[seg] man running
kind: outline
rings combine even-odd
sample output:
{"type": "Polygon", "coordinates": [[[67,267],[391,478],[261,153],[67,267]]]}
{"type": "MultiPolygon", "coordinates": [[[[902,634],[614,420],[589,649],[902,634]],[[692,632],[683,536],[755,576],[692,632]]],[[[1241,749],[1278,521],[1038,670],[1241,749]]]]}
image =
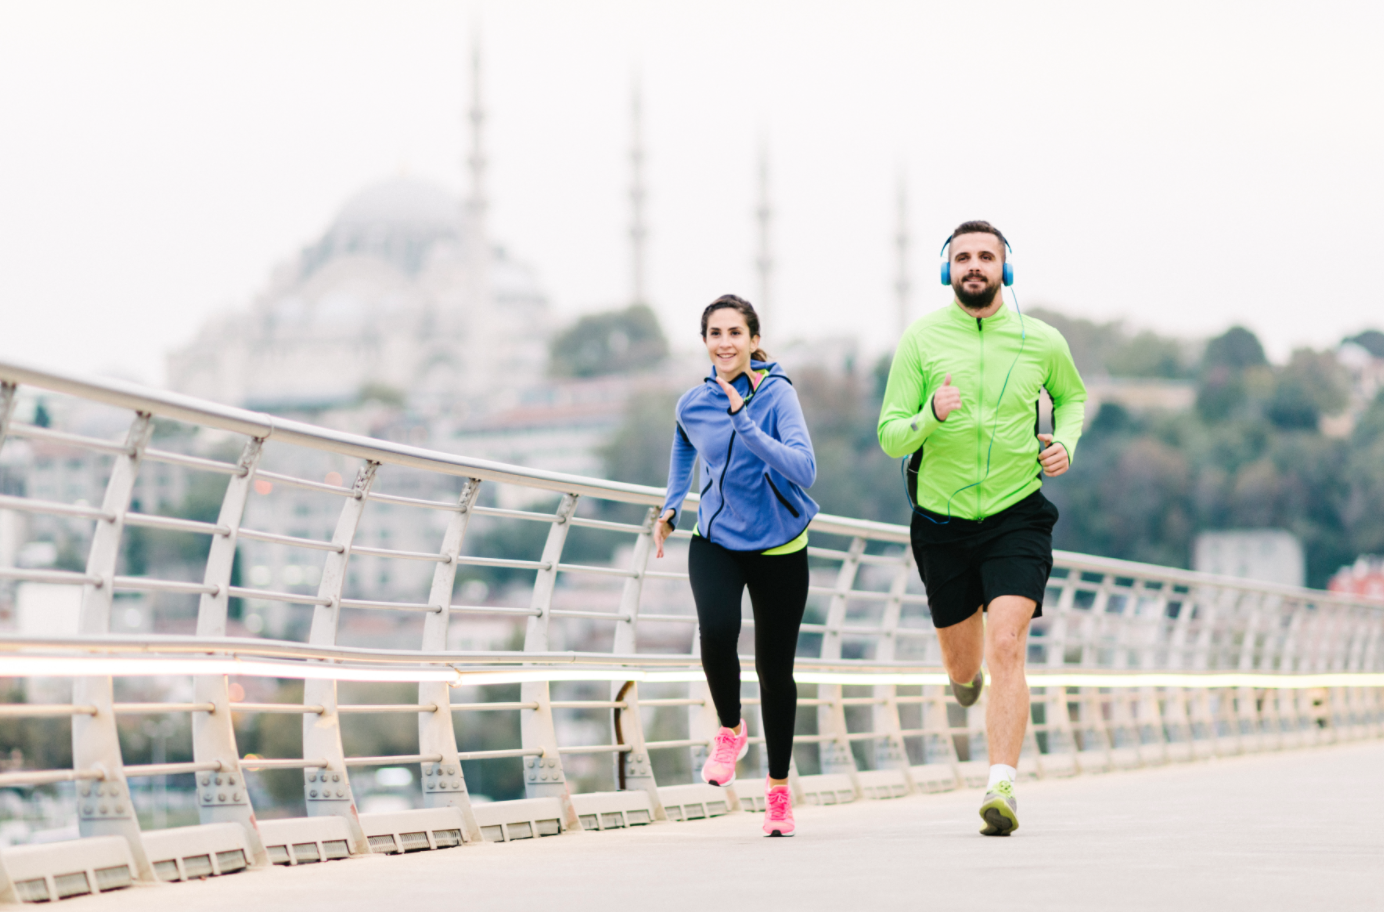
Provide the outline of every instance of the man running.
{"type": "Polygon", "coordinates": [[[1086,392],[1063,337],[1054,328],[1006,307],[1001,288],[1013,278],[1005,263],[1007,243],[998,229],[984,221],[967,221],[952,233],[942,281],[952,286],[955,301],[911,324],[894,355],[878,426],[879,443],[891,458],[913,454],[907,474],[914,507],[910,536],[955,699],[962,707],[975,704],[983,688],[982,658],[990,670],[991,690],[985,718],[991,774],[981,812],[985,835],[1008,835],[1019,827],[1013,783],[1029,716],[1029,690],[1023,670],[1029,622],[1039,616],[1052,561],[1051,532],[1059,511],[1041,494],[1041,477],[1066,473],[1082,430],[1086,392]],[[1053,402],[1054,434],[1038,434],[1038,396],[1046,388],[1053,402]]]}

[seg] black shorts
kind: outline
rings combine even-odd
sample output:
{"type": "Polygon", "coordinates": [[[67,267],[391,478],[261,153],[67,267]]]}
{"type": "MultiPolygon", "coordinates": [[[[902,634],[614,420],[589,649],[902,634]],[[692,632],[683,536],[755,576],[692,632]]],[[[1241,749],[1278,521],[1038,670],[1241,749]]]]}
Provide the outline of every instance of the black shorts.
{"type": "Polygon", "coordinates": [[[995,597],[1011,595],[1029,598],[1037,604],[1033,617],[1040,617],[1046,586],[1053,565],[1052,529],[1059,516],[1058,509],[1038,491],[1001,512],[976,522],[922,511],[935,520],[914,513],[911,526],[911,544],[926,591],[934,627],[948,627],[970,618],[978,608],[984,610],[995,597]]]}

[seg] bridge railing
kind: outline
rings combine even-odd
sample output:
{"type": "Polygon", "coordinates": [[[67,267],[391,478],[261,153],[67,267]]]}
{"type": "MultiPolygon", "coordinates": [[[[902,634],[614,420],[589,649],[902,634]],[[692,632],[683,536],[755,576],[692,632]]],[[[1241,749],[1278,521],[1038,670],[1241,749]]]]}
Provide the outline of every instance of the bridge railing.
{"type": "MultiPolygon", "coordinates": [[[[0,852],[0,899],[49,900],[151,879],[178,880],[272,863],[287,864],[695,818],[763,806],[753,776],[724,791],[689,781],[717,724],[697,660],[696,625],[676,558],[652,563],[652,522],[663,492],[652,488],[507,465],[320,427],[112,381],[91,380],[0,362],[0,447],[97,457],[104,486],[99,505],[25,488],[0,495],[0,508],[72,529],[87,551],[82,569],[0,566],[0,584],[62,585],[80,593],[76,636],[0,635],[0,676],[71,680],[71,702],[0,704],[0,717],[70,717],[72,767],[0,772],[0,789],[73,783],[80,840],[0,852]],[[191,762],[126,764],[119,718],[175,715],[191,718],[191,762]],[[142,830],[129,780],[194,775],[199,826],[142,830]],[[124,432],[110,439],[16,419],[21,386],[124,416],[124,432]],[[347,756],[342,719],[369,712],[416,717],[417,751],[403,756],[347,756]],[[150,466],[223,483],[214,517],[191,518],[144,506],[150,466]],[[416,766],[421,808],[360,814],[351,775],[361,768],[416,766]],[[117,592],[195,601],[195,629],[119,633],[117,592]],[[267,770],[302,770],[305,817],[268,820],[254,813],[254,777],[267,770]],[[266,758],[241,751],[246,719],[284,713],[303,719],[300,755],[266,758]],[[131,551],[141,528],[178,540],[181,554],[196,553],[196,574],[156,576],[131,551]],[[520,767],[524,799],[473,801],[462,768],[482,762],[520,767]],[[454,648],[485,617],[523,620],[522,648],[501,651],[454,648]],[[508,746],[460,749],[481,713],[518,716],[517,738],[508,746]],[[461,575],[483,572],[523,579],[521,605],[469,597],[461,575]],[[149,677],[190,682],[180,701],[117,700],[118,688],[149,677]],[[301,681],[301,702],[254,701],[236,681],[301,681]],[[572,554],[573,531],[621,542],[607,562],[572,554]],[[236,559],[252,549],[285,572],[246,582],[236,559]],[[341,692],[395,694],[399,683],[418,686],[416,702],[345,702],[341,692]],[[243,636],[246,605],[277,618],[269,636],[243,636]],[[166,446],[157,432],[171,425],[215,438],[211,454],[174,435],[166,446]],[[411,635],[417,647],[369,644],[375,630],[387,641],[411,635]],[[315,478],[303,466],[336,466],[315,478]],[[565,592],[588,596],[565,608],[565,592]]],[[[1356,598],[1061,552],[1028,644],[1034,708],[1020,773],[1047,776],[1384,735],[1384,606],[1356,598]]],[[[904,526],[821,515],[813,523],[811,606],[799,653],[801,705],[792,783],[799,801],[827,804],[956,787],[985,779],[983,705],[966,711],[951,701],[904,526]]],[[[745,700],[753,735],[761,731],[754,696],[745,700]]],[[[745,674],[753,692],[752,658],[746,648],[745,674]]]]}

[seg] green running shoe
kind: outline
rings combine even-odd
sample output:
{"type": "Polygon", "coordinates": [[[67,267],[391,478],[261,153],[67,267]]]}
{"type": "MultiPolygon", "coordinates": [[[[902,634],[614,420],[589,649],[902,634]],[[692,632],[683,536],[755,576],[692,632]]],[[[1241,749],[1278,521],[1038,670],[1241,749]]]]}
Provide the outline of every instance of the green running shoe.
{"type": "Polygon", "coordinates": [[[969,707],[976,703],[982,693],[984,685],[984,671],[979,669],[970,685],[963,685],[951,680],[950,685],[955,701],[962,707],[969,707]]]}
{"type": "Polygon", "coordinates": [[[989,836],[1008,836],[1019,827],[1017,815],[1017,800],[1014,796],[1013,783],[1007,780],[1002,780],[986,793],[984,801],[980,809],[980,815],[987,825],[979,833],[989,836]]]}

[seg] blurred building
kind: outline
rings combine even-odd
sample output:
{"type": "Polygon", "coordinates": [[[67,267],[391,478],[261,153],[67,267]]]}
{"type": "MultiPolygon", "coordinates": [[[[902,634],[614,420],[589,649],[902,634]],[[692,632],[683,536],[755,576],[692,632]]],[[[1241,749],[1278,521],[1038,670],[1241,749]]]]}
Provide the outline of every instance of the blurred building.
{"type": "Polygon", "coordinates": [[[424,414],[471,410],[511,383],[508,378],[542,375],[553,317],[532,270],[486,239],[483,222],[439,185],[402,177],[366,188],[347,202],[322,236],[272,275],[265,290],[251,306],[210,320],[190,343],[168,357],[169,385],[179,392],[236,405],[272,411],[340,409],[373,397],[399,401],[424,414]]]}
{"type": "Polygon", "coordinates": [[[1203,532],[1196,537],[1193,548],[1193,570],[1232,577],[1301,587],[1305,585],[1305,554],[1300,540],[1290,532],[1278,528],[1203,532]]]}

